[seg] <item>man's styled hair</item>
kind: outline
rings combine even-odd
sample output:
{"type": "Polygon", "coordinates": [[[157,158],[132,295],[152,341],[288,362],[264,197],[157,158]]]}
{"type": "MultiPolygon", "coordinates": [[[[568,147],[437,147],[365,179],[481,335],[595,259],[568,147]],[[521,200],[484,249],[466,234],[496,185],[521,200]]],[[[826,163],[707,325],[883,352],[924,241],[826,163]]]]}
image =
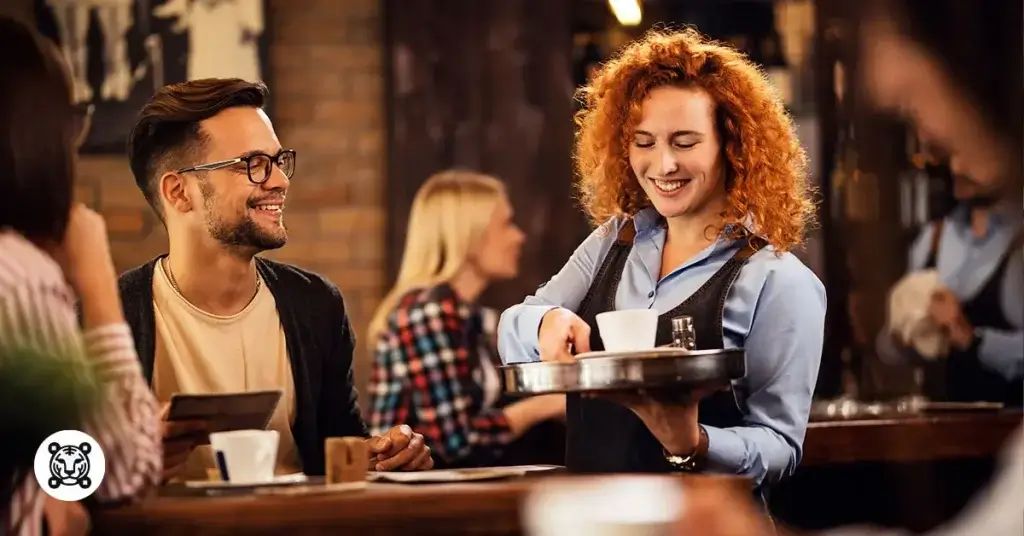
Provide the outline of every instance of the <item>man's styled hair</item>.
{"type": "Polygon", "coordinates": [[[158,191],[158,178],[168,171],[197,164],[191,161],[202,150],[207,139],[199,124],[226,109],[236,107],[251,107],[262,108],[269,94],[267,87],[261,82],[250,82],[239,79],[202,79],[163,86],[141,110],[127,142],[127,150],[131,169],[138,186],[159,217],[163,218],[158,191]]]}

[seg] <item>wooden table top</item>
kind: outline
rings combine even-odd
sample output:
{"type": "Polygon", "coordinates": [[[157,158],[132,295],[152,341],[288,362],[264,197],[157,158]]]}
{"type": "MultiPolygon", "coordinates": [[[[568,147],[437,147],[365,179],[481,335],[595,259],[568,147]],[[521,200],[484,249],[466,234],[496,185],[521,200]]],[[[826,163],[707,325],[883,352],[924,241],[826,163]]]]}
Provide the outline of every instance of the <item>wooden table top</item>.
{"type": "Polygon", "coordinates": [[[940,412],[904,417],[854,420],[841,420],[813,422],[809,424],[804,443],[804,454],[801,467],[861,462],[924,462],[948,459],[992,457],[997,455],[1008,437],[1021,427],[1024,416],[1020,411],[1008,411],[992,412],[940,412]]]}
{"type": "MultiPolygon", "coordinates": [[[[398,535],[421,534],[521,534],[520,511],[521,502],[536,483],[547,478],[588,479],[583,476],[534,476],[489,482],[413,485],[369,483],[364,490],[287,496],[259,495],[208,497],[153,496],[134,505],[97,512],[93,517],[94,534],[160,536],[174,534],[205,535],[254,534],[258,535],[286,533],[290,536],[335,535],[343,528],[346,534],[398,535]]],[[[659,478],[682,480],[687,486],[747,486],[747,482],[740,478],[693,475],[673,475],[659,478]]]]}
{"type": "MultiPolygon", "coordinates": [[[[128,535],[145,534],[155,536],[174,534],[204,535],[255,534],[287,534],[291,536],[337,534],[339,529],[363,530],[365,534],[387,536],[393,534],[521,534],[520,507],[523,498],[543,478],[595,478],[583,476],[536,476],[489,482],[413,485],[369,483],[364,490],[296,495],[251,495],[208,497],[155,495],[133,505],[97,512],[93,517],[94,534],[128,535]]],[[[992,457],[999,452],[1006,438],[1022,424],[1021,412],[971,413],[964,412],[884,419],[814,422],[809,425],[804,445],[803,467],[871,461],[884,462],[911,462],[973,457],[992,457]]],[[[748,486],[745,480],[732,477],[693,475],[671,475],[663,478],[681,479],[689,486],[748,486]]]]}

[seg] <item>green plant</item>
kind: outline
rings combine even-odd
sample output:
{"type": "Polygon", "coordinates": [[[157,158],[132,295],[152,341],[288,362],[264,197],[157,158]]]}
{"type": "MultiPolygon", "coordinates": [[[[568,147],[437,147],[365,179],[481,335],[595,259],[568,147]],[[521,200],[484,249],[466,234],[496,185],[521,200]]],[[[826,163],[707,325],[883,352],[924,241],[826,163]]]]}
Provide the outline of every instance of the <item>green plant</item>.
{"type": "Polygon", "coordinates": [[[81,429],[82,418],[96,408],[101,392],[101,387],[94,369],[91,364],[80,356],[60,355],[31,346],[0,342],[0,447],[4,452],[0,462],[0,504],[7,504],[14,489],[32,470],[36,449],[52,433],[66,429],[81,429]]]}

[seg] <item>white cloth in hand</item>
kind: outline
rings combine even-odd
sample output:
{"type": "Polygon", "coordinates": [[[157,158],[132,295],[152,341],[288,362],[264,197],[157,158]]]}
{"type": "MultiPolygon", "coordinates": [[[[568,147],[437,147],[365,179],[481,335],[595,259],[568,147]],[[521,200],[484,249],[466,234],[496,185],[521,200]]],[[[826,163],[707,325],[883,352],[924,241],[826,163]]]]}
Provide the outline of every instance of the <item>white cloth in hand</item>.
{"type": "Polygon", "coordinates": [[[930,269],[910,273],[900,279],[890,292],[889,299],[889,331],[897,340],[915,350],[922,358],[933,360],[948,355],[950,343],[949,338],[942,328],[931,319],[929,309],[932,296],[942,285],[937,270],[930,269]]]}

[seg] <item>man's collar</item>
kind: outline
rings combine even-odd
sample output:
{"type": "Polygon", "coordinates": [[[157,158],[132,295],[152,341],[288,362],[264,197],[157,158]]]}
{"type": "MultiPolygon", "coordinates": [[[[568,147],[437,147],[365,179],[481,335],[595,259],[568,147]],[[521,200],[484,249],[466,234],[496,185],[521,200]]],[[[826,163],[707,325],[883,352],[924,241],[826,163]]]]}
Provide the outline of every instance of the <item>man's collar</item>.
{"type": "MultiPolygon", "coordinates": [[[[1020,224],[1024,218],[1024,213],[1015,203],[1008,201],[1001,201],[992,206],[989,213],[991,218],[991,223],[998,226],[1005,225],[1015,226],[1020,224]]],[[[971,219],[971,207],[964,203],[959,203],[949,214],[949,218],[958,223],[965,225],[970,225],[971,219]]]]}

